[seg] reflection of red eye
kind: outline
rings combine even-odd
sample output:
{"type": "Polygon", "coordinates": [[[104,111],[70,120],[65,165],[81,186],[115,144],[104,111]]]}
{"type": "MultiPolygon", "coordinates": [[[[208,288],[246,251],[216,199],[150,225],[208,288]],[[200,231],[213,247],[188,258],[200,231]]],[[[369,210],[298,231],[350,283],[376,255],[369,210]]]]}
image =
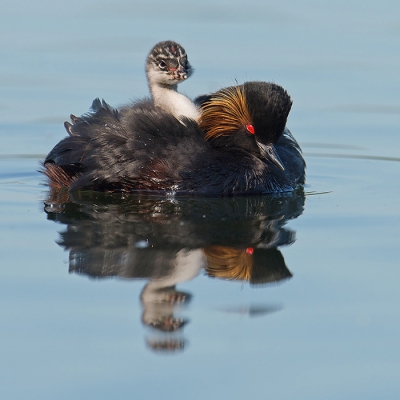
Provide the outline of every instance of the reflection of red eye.
{"type": "Polygon", "coordinates": [[[246,126],[247,131],[251,134],[255,134],[255,130],[253,126],[254,125],[248,124],[246,126]]]}
{"type": "Polygon", "coordinates": [[[250,247],[249,248],[245,248],[247,249],[245,250],[247,254],[252,255],[254,252],[254,248],[250,247]]]}

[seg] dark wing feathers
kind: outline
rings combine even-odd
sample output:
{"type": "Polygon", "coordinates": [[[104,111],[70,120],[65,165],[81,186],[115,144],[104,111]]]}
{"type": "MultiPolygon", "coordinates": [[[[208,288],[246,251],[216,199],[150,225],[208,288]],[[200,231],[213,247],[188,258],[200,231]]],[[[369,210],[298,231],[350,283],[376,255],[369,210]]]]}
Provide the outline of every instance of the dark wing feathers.
{"type": "Polygon", "coordinates": [[[54,147],[44,161],[45,172],[53,186],[63,186],[67,182],[71,190],[81,190],[86,189],[120,191],[147,190],[166,190],[180,179],[179,171],[192,161],[193,150],[202,151],[204,146],[209,146],[204,140],[196,122],[188,119],[182,124],[173,116],[144,102],[140,103],[133,113],[132,107],[124,109],[119,112],[97,98],[92,105],[91,111],[81,117],[72,119],[73,124],[67,123],[66,128],[70,134],[54,147]],[[70,176],[69,182],[65,177],[70,176]]]}
{"type": "Polygon", "coordinates": [[[81,135],[83,130],[84,124],[99,125],[106,125],[108,120],[119,120],[119,112],[103,100],[96,98],[92,103],[91,107],[89,112],[85,114],[80,117],[77,117],[71,113],[70,117],[72,124],[67,121],[64,124],[65,129],[70,136],[81,135]]]}

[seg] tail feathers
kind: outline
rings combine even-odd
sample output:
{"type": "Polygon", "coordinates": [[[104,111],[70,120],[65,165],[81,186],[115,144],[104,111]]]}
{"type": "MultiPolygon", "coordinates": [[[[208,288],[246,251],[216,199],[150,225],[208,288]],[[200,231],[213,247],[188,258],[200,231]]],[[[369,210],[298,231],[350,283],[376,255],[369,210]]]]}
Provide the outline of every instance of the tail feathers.
{"type": "MultiPolygon", "coordinates": [[[[47,156],[43,163],[43,168],[41,172],[48,178],[48,185],[53,189],[69,188],[84,172],[85,155],[86,155],[90,141],[90,137],[77,135],[72,135],[65,138],[54,147],[47,156]]],[[[80,125],[72,125],[73,128],[80,125]]]]}
{"type": "Polygon", "coordinates": [[[74,170],[73,166],[60,166],[50,162],[44,164],[44,168],[42,172],[46,175],[49,181],[49,187],[56,189],[69,188],[74,181],[77,177],[76,171],[74,170]]]}
{"type": "Polygon", "coordinates": [[[44,163],[53,163],[61,166],[65,166],[74,165],[76,169],[76,164],[80,163],[90,142],[91,138],[86,136],[72,135],[61,140],[49,153],[46,157],[44,163]]]}

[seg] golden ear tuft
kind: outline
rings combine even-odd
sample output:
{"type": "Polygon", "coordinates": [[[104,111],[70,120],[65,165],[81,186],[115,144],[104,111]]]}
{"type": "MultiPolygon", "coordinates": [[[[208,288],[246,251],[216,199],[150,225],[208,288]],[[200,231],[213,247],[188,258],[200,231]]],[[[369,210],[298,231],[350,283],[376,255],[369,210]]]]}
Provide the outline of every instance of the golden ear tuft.
{"type": "Polygon", "coordinates": [[[232,134],[242,127],[252,123],[250,114],[247,108],[245,95],[243,86],[236,86],[234,87],[226,88],[212,95],[210,100],[204,103],[201,107],[201,114],[199,122],[199,127],[205,131],[205,139],[210,140],[218,137],[232,134]]]}
{"type": "Polygon", "coordinates": [[[210,276],[222,279],[233,280],[240,280],[249,281],[250,279],[254,261],[251,253],[243,249],[237,249],[225,246],[209,246],[203,249],[204,254],[206,255],[207,261],[206,273],[210,276]]]}

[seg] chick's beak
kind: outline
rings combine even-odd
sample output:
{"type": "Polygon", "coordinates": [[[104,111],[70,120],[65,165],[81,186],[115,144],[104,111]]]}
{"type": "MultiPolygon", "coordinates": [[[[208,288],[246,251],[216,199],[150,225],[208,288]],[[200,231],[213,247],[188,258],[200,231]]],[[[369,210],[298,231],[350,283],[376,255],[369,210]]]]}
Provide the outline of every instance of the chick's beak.
{"type": "Polygon", "coordinates": [[[274,147],[273,144],[266,145],[259,143],[258,142],[259,147],[264,158],[271,161],[272,162],[281,169],[283,170],[285,169],[283,164],[274,147]]]}
{"type": "Polygon", "coordinates": [[[176,69],[174,68],[170,68],[170,70],[172,73],[174,79],[179,80],[183,80],[187,79],[187,72],[185,68],[181,66],[180,67],[176,69]]]}

